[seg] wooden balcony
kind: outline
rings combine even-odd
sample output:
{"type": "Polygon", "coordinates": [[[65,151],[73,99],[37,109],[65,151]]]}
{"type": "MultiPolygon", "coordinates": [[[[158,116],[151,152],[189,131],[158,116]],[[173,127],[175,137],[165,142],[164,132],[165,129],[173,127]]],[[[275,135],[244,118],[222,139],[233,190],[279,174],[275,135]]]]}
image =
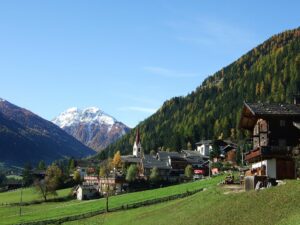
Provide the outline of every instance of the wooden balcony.
{"type": "Polygon", "coordinates": [[[257,160],[259,161],[261,158],[261,149],[259,148],[255,149],[254,149],[250,151],[245,154],[245,160],[249,162],[253,162],[257,160]]]}
{"type": "Polygon", "coordinates": [[[256,149],[254,149],[245,154],[245,160],[251,163],[259,161],[266,159],[276,158],[281,159],[287,159],[291,158],[289,152],[286,147],[284,148],[280,148],[276,146],[272,147],[268,146],[269,147],[259,147],[256,149]]]}

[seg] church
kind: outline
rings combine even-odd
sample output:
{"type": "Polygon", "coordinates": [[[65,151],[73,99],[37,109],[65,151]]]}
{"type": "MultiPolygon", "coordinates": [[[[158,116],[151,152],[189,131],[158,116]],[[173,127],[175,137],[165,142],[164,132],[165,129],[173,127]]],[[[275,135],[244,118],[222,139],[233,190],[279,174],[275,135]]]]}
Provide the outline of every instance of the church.
{"type": "Polygon", "coordinates": [[[136,137],[133,147],[133,156],[140,157],[143,155],[143,151],[142,149],[140,135],[139,128],[137,128],[136,137]]]}

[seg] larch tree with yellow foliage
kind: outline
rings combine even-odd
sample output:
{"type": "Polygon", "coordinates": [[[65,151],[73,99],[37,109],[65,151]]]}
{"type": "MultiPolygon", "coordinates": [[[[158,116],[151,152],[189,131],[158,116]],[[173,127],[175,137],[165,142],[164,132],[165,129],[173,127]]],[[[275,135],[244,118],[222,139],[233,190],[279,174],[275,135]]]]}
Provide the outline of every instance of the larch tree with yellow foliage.
{"type": "Polygon", "coordinates": [[[113,162],[114,168],[118,168],[121,167],[121,162],[122,164],[121,160],[121,156],[120,151],[117,151],[114,155],[113,162]]]}

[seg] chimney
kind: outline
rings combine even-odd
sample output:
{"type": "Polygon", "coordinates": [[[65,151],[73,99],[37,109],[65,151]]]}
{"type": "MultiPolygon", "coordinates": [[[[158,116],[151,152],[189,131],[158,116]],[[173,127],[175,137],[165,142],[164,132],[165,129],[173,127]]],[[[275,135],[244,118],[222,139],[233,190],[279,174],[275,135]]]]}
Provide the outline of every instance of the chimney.
{"type": "Polygon", "coordinates": [[[299,105],[300,105],[300,95],[298,94],[296,95],[294,95],[294,104],[299,105]]]}

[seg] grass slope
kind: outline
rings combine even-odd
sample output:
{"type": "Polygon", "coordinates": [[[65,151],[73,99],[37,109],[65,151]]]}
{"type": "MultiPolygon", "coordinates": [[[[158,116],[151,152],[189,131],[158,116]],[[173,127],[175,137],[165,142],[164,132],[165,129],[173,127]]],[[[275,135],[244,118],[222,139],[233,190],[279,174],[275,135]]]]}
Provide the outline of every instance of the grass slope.
{"type": "Polygon", "coordinates": [[[229,194],[225,195],[223,190],[219,187],[211,188],[206,191],[187,198],[152,206],[135,209],[121,212],[111,213],[83,220],[76,221],[64,224],[67,225],[84,224],[89,225],[95,224],[100,225],[125,225],[123,224],[138,225],[165,225],[169,224],[176,225],[252,225],[300,225],[300,181],[288,181],[286,185],[281,186],[257,192],[253,191],[244,193],[229,194]]]}
{"type": "MultiPolygon", "coordinates": [[[[84,201],[80,201],[74,200],[66,202],[51,202],[35,205],[26,206],[22,207],[22,217],[19,216],[19,207],[11,206],[0,206],[0,217],[3,220],[0,220],[0,224],[12,224],[24,222],[38,221],[43,220],[59,218],[72,215],[76,215],[88,212],[104,209],[105,207],[105,199],[97,199],[99,200],[84,201]]],[[[111,208],[116,207],[127,204],[134,203],[157,198],[163,197],[186,192],[188,190],[190,191],[202,188],[215,186],[223,177],[218,177],[213,179],[205,181],[200,181],[178,185],[146,191],[127,194],[116,196],[112,196],[110,199],[109,204],[111,208]]],[[[19,197],[11,197],[17,199],[19,197]]]]}
{"type": "MultiPolygon", "coordinates": [[[[0,205],[4,204],[19,203],[20,201],[21,193],[21,189],[16,189],[18,190],[8,192],[0,193],[0,205]]],[[[38,200],[42,200],[40,196],[36,191],[34,188],[25,188],[27,189],[23,189],[22,201],[25,202],[29,202],[38,200]]],[[[59,190],[57,192],[58,195],[54,197],[53,196],[49,197],[49,199],[57,197],[63,197],[68,196],[68,195],[70,192],[70,188],[65,189],[59,190]]]]}

